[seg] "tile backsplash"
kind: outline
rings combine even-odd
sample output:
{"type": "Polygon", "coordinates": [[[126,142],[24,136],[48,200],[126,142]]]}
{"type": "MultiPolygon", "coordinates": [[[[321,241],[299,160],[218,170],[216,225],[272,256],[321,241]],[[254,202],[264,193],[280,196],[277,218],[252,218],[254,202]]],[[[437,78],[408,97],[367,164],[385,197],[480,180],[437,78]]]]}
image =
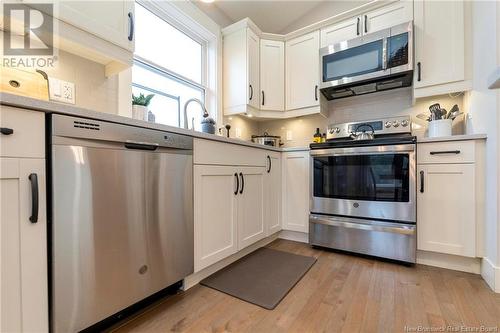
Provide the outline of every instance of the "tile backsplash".
{"type": "MultiPolygon", "coordinates": [[[[428,106],[434,103],[439,103],[448,111],[454,104],[458,104],[460,110],[464,110],[464,98],[462,94],[443,95],[420,99],[412,106],[412,89],[408,88],[349,98],[336,100],[329,102],[329,114],[328,118],[318,115],[312,115],[289,119],[257,122],[259,133],[267,132],[272,135],[280,135],[285,147],[299,147],[309,145],[317,127],[324,133],[329,124],[356,121],[360,121],[404,115],[411,115],[414,126],[414,134],[418,136],[424,136],[428,123],[415,117],[420,113],[428,113],[428,106]],[[291,131],[292,140],[286,140],[287,131],[291,131]]],[[[464,115],[454,121],[453,134],[463,134],[464,115]]]]}

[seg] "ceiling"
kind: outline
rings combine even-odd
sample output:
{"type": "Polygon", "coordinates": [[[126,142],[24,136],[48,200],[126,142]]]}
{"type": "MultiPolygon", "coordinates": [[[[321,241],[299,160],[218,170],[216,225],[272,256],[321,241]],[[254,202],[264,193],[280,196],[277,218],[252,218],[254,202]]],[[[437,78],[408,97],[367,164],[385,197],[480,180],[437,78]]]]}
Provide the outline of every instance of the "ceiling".
{"type": "Polygon", "coordinates": [[[262,31],[270,33],[286,33],[288,27],[292,25],[307,13],[313,10],[328,0],[294,1],[262,1],[230,0],[216,0],[212,3],[205,3],[198,1],[194,1],[197,6],[222,27],[226,26],[247,17],[249,17],[262,31]]]}

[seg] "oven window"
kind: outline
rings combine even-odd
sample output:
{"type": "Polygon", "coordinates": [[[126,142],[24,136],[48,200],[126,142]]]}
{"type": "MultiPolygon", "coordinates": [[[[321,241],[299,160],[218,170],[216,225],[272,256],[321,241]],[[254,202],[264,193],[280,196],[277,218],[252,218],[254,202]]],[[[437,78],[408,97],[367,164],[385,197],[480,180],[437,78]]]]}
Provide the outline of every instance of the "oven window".
{"type": "Polygon", "coordinates": [[[323,56],[323,80],[324,82],[342,79],[343,78],[357,76],[382,70],[383,43],[382,39],[374,42],[368,43],[331,54],[323,56]]]}
{"type": "Polygon", "coordinates": [[[314,157],[314,163],[313,188],[315,197],[357,200],[395,202],[409,202],[409,182],[410,178],[409,165],[409,155],[400,153],[385,154],[359,155],[314,157]]]}

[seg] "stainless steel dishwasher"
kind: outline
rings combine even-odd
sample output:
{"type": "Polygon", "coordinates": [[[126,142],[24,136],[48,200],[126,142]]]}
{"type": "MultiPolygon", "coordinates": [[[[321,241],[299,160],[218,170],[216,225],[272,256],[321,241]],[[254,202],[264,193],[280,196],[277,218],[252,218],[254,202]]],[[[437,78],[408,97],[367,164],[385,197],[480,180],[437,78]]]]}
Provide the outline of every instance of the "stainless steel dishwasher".
{"type": "Polygon", "coordinates": [[[52,216],[51,221],[52,279],[52,331],[57,332],[69,332],[80,331],[177,282],[193,272],[193,178],[192,138],[178,134],[62,115],[51,115],[51,162],[52,216]]]}

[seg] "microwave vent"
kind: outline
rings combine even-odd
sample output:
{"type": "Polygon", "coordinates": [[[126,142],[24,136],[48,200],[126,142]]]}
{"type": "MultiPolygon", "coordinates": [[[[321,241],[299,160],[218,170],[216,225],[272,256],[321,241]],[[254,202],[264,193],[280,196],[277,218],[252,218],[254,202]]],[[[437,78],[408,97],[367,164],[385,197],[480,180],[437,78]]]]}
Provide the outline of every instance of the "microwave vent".
{"type": "Polygon", "coordinates": [[[377,91],[377,84],[375,83],[372,83],[368,84],[356,86],[355,86],[351,88],[353,92],[357,95],[365,94],[370,93],[377,91]]]}
{"type": "Polygon", "coordinates": [[[100,130],[100,125],[96,123],[87,122],[81,121],[74,121],[74,126],[75,128],[79,128],[93,130],[100,130]]]}
{"type": "Polygon", "coordinates": [[[377,85],[377,89],[380,90],[385,90],[390,89],[399,88],[403,86],[403,82],[400,80],[392,80],[394,81],[379,82],[377,85]]]}

